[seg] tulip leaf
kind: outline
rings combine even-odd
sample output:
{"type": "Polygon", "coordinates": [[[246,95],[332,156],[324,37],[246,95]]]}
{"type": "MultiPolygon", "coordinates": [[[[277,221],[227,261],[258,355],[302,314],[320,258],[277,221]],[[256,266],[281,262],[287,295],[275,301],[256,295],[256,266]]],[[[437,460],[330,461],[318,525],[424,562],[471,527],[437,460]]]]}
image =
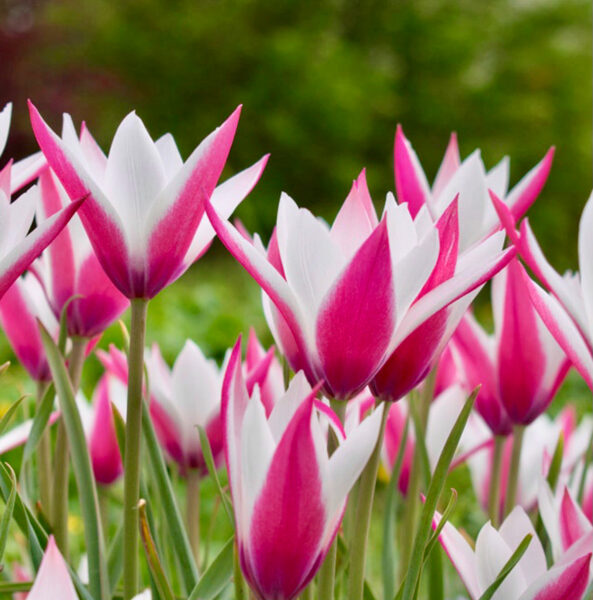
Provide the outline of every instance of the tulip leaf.
{"type": "Polygon", "coordinates": [[[32,427],[23,451],[23,455],[22,464],[26,464],[33,454],[37,446],[43,435],[49,420],[53,406],[55,393],[53,384],[49,386],[44,395],[41,402],[37,408],[32,427]]]}
{"type": "Polygon", "coordinates": [[[425,486],[428,487],[430,483],[431,475],[431,466],[425,439],[426,435],[425,428],[420,419],[417,408],[416,402],[410,402],[409,405],[410,414],[414,425],[415,437],[415,449],[418,453],[425,486]]]}
{"type": "Polygon", "coordinates": [[[409,419],[408,419],[403,431],[397,456],[392,469],[391,476],[387,489],[385,507],[385,514],[383,526],[383,538],[382,569],[384,598],[392,598],[395,592],[395,538],[394,525],[395,513],[397,502],[397,493],[398,485],[404,458],[409,429],[409,419]]]}
{"type": "Polygon", "coordinates": [[[111,542],[108,552],[107,564],[110,589],[113,592],[121,576],[123,569],[123,521],[120,521],[116,533],[111,542]]]}
{"type": "Polygon", "coordinates": [[[449,435],[436,465],[427,494],[413,546],[408,572],[406,576],[402,596],[403,600],[412,600],[417,592],[422,566],[422,560],[431,529],[434,513],[448,474],[449,467],[452,461],[460,439],[470,414],[479,389],[477,387],[466,401],[449,435]]]}
{"type": "Polygon", "coordinates": [[[171,588],[163,569],[154,541],[148,521],[146,513],[146,501],[142,498],[138,504],[140,534],[150,572],[159,594],[163,600],[174,600],[174,596],[171,588]]]}
{"type": "Polygon", "coordinates": [[[39,323],[42,341],[55,386],[68,439],[73,469],[77,485],[84,528],[89,567],[89,588],[92,596],[97,600],[107,600],[109,590],[103,538],[99,516],[97,491],[86,440],[69,376],[62,356],[54,341],[43,325],[39,323]]]}
{"type": "Polygon", "coordinates": [[[142,430],[149,461],[151,474],[154,480],[154,487],[157,491],[161,508],[163,512],[167,517],[164,521],[169,531],[170,536],[173,541],[173,547],[178,560],[185,589],[187,593],[195,587],[198,577],[198,571],[193,556],[185,528],[158,441],[148,411],[143,406],[142,415],[142,430]]]}
{"type": "Polygon", "coordinates": [[[12,487],[0,522],[0,563],[4,555],[9,529],[13,514],[16,499],[17,483],[15,474],[11,466],[7,463],[5,463],[6,468],[8,469],[12,487]]]}
{"type": "Polygon", "coordinates": [[[189,596],[188,600],[210,600],[216,597],[225,587],[228,584],[233,573],[234,553],[234,535],[226,543],[200,579],[198,583],[194,588],[189,596]]]}
{"type": "Polygon", "coordinates": [[[8,595],[17,593],[22,592],[27,592],[31,589],[33,585],[33,581],[19,582],[6,582],[2,581],[0,584],[0,597],[4,597],[4,594],[8,595]]]}
{"type": "Polygon", "coordinates": [[[231,524],[234,529],[234,519],[231,507],[227,497],[222,488],[214,462],[213,454],[211,448],[210,443],[205,430],[202,426],[198,426],[199,433],[203,456],[210,474],[214,481],[222,502],[223,506],[231,524]]]}
{"type": "Polygon", "coordinates": [[[64,304],[60,316],[59,329],[59,333],[57,346],[61,354],[64,354],[66,350],[66,345],[68,337],[67,320],[67,312],[70,305],[74,300],[79,299],[84,297],[79,294],[75,294],[69,298],[64,304]]]}
{"type": "Polygon", "coordinates": [[[490,600],[516,565],[520,560],[526,551],[532,539],[532,534],[527,534],[523,539],[515,551],[502,568],[495,580],[480,597],[479,600],[490,600]]]}
{"type": "Polygon", "coordinates": [[[451,496],[438,524],[426,546],[424,554],[424,560],[428,560],[427,559],[434,547],[443,528],[449,519],[452,512],[456,504],[458,495],[456,490],[452,488],[451,491],[451,496]]]}
{"type": "Polygon", "coordinates": [[[23,400],[27,396],[22,396],[12,404],[5,413],[0,421],[0,435],[4,432],[6,428],[9,424],[23,400]]]}
{"type": "Polygon", "coordinates": [[[547,480],[550,486],[551,490],[554,490],[559,476],[564,456],[564,436],[563,432],[560,432],[558,439],[552,458],[547,476],[547,480]]]}

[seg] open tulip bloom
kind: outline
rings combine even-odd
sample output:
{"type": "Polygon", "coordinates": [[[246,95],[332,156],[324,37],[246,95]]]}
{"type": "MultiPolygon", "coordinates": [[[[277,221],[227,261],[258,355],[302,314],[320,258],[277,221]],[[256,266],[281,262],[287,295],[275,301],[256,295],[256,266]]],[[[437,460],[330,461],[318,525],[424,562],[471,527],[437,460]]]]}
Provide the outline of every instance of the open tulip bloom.
{"type": "Polygon", "coordinates": [[[296,374],[285,394],[276,400],[274,408],[268,418],[261,400],[258,385],[249,396],[241,364],[240,340],[232,352],[225,374],[222,393],[222,406],[226,462],[232,494],[241,567],[252,589],[264,600],[281,599],[289,600],[297,596],[315,574],[327,553],[340,525],[348,493],[368,460],[377,440],[383,407],[378,408],[345,438],[339,420],[327,406],[316,399],[317,389],[309,386],[303,373],[296,374]],[[327,450],[327,419],[341,441],[337,449],[329,458],[327,450]]]}
{"type": "Polygon", "coordinates": [[[217,129],[206,138],[184,163],[171,134],[166,134],[154,143],[140,118],[132,112],[118,126],[108,157],[104,154],[84,124],[78,137],[69,114],[65,115],[62,136],[58,136],[47,126],[34,106],[30,103],[31,121],[37,140],[49,163],[71,198],[88,195],[86,209],[80,216],[95,253],[105,272],[120,291],[129,298],[151,298],[185,272],[206,250],[215,235],[204,216],[204,203],[210,199],[227,217],[252,189],[264,169],[267,157],[214,189],[225,165],[239,119],[240,107],[217,129]]]}
{"type": "MultiPolygon", "coordinates": [[[[526,535],[533,536],[523,556],[492,597],[492,600],[582,600],[587,587],[592,550],[590,546],[581,548],[579,552],[565,555],[548,569],[543,547],[529,518],[522,508],[516,506],[497,531],[489,522],[481,528],[473,549],[463,536],[449,521],[444,525],[439,540],[462,580],[472,600],[478,600],[486,590],[495,580],[499,573],[526,535]]],[[[434,528],[439,522],[441,516],[437,513],[433,522],[434,528]]]]}
{"type": "MultiPolygon", "coordinates": [[[[364,171],[354,184],[331,228],[283,194],[280,201],[276,230],[266,251],[258,237],[252,243],[218,213],[214,204],[207,203],[208,216],[221,241],[258,282],[271,301],[265,308],[276,341],[294,371],[303,370],[312,385],[321,380],[326,394],[332,398],[348,399],[368,385],[389,357],[410,335],[448,305],[475,290],[508,262],[514,251],[502,249],[502,234],[496,234],[459,256],[458,249],[457,203],[453,202],[436,225],[424,207],[413,220],[406,204],[397,204],[393,196],[389,194],[382,220],[378,220],[366,184],[364,171]]],[[[424,332],[425,337],[438,340],[429,344],[428,355],[414,344],[424,376],[450,324],[439,318],[432,329],[424,332]]],[[[376,392],[397,400],[390,391],[381,389],[376,392]]],[[[397,396],[403,395],[398,387],[397,396]]]]}

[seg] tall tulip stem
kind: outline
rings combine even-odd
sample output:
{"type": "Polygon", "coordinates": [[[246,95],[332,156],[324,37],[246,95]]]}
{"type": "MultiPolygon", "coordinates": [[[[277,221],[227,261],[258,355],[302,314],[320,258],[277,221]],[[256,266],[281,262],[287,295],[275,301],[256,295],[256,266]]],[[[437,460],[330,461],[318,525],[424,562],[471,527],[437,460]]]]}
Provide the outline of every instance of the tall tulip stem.
{"type": "Polygon", "coordinates": [[[504,511],[505,518],[509,514],[515,505],[516,501],[520,467],[520,463],[523,441],[525,427],[521,425],[515,425],[513,432],[513,446],[506,495],[504,511]]]}
{"type": "MultiPolygon", "coordinates": [[[[48,428],[43,434],[40,440],[37,453],[38,465],[39,491],[39,498],[45,514],[49,517],[51,513],[51,442],[48,428]]],[[[37,406],[40,406],[48,387],[47,382],[37,382],[37,406]]]]}
{"type": "Polygon", "coordinates": [[[123,551],[124,560],[123,567],[124,600],[129,600],[138,593],[138,576],[139,566],[138,551],[139,537],[137,509],[139,499],[141,432],[143,401],[142,396],[144,360],[144,347],[148,299],[136,298],[131,301],[131,318],[130,341],[128,361],[128,386],[124,467],[124,528],[123,551]]]}
{"type": "Polygon", "coordinates": [[[350,548],[350,556],[349,579],[347,588],[348,592],[347,600],[362,600],[363,596],[366,557],[368,538],[375,488],[387,418],[389,413],[388,406],[384,406],[378,438],[372,454],[359,479],[359,490],[356,509],[356,515],[350,548]]]}
{"type": "MultiPolygon", "coordinates": [[[[51,507],[51,519],[53,530],[57,545],[64,557],[68,558],[68,494],[69,472],[69,452],[66,428],[64,422],[60,419],[58,427],[54,457],[54,465],[51,507]]],[[[72,341],[72,348],[68,358],[68,370],[73,391],[76,395],[79,386],[84,362],[87,342],[86,338],[74,337],[72,341]]]]}
{"type": "Polygon", "coordinates": [[[186,502],[186,524],[190,543],[192,551],[196,564],[199,565],[200,528],[200,471],[197,469],[188,469],[187,475],[186,502]]]}
{"type": "Polygon", "coordinates": [[[493,527],[498,528],[500,517],[500,498],[501,482],[502,460],[505,438],[495,434],[494,439],[493,458],[489,490],[488,509],[489,518],[493,527]]]}

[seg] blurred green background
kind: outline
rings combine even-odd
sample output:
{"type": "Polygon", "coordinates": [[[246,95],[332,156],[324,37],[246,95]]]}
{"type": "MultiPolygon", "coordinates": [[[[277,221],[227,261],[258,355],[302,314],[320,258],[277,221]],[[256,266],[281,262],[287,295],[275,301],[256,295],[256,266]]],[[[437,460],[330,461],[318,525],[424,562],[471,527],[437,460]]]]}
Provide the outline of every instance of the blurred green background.
{"type": "MultiPolygon", "coordinates": [[[[554,143],[558,148],[550,179],[529,217],[552,262],[560,269],[575,268],[578,218],[592,187],[591,3],[587,0],[457,0],[365,0],[300,1],[236,0],[60,0],[2,0],[0,40],[0,100],[15,102],[13,125],[5,157],[21,157],[36,149],[24,102],[31,97],[51,124],[59,128],[63,110],[86,122],[106,150],[122,116],[136,108],[155,137],[171,130],[185,155],[240,102],[245,107],[225,174],[231,175],[270,151],[272,156],[262,180],[237,213],[250,230],[270,235],[281,190],[330,220],[362,167],[366,167],[371,191],[378,207],[393,184],[392,154],[395,125],[401,122],[432,179],[452,130],[458,132],[463,157],[479,146],[488,168],[506,154],[511,156],[511,184],[517,181],[554,143]]],[[[200,343],[217,358],[251,322],[269,342],[259,303],[259,290],[217,243],[208,254],[177,284],[162,293],[151,309],[151,337],[161,342],[169,359],[181,348],[180,330],[200,343]]]]}

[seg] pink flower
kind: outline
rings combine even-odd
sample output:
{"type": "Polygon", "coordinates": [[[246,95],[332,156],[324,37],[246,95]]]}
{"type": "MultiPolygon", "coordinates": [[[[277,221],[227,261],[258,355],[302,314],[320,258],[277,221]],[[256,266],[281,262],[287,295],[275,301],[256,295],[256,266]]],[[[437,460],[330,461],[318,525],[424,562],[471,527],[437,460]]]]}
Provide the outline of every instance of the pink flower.
{"type": "Polygon", "coordinates": [[[249,396],[241,363],[240,339],[232,352],[224,378],[222,397],[225,456],[232,495],[241,568],[248,582],[258,597],[264,600],[289,600],[297,596],[313,577],[321,564],[338,530],[345,507],[347,494],[367,462],[378,437],[382,407],[367,418],[345,439],[338,418],[326,405],[314,399],[319,388],[311,389],[302,371],[296,374],[285,394],[276,400],[271,414],[267,417],[257,386],[249,396]],[[333,427],[341,443],[329,459],[327,452],[327,426],[333,427]]]}
{"type": "Polygon", "coordinates": [[[496,435],[505,435],[510,432],[512,423],[527,425],[545,411],[566,376],[570,363],[564,352],[549,332],[534,307],[529,297],[527,276],[516,258],[492,280],[492,303],[495,326],[494,336],[488,336],[471,315],[466,316],[454,335],[452,347],[467,386],[470,390],[481,383],[481,388],[476,401],[476,408],[496,435]]]}
{"type": "Polygon", "coordinates": [[[48,542],[41,564],[38,571],[32,588],[27,596],[28,600],[47,600],[50,598],[58,598],[61,600],[77,600],[78,598],[66,564],[55,543],[53,536],[50,536],[48,542]]]}
{"type": "Polygon", "coordinates": [[[30,103],[31,120],[36,137],[49,163],[72,199],[89,193],[88,202],[80,216],[96,255],[107,275],[121,292],[129,298],[151,298],[185,272],[206,250],[215,234],[204,216],[204,203],[210,199],[227,217],[256,184],[268,157],[214,189],[224,167],[234,136],[239,117],[240,107],[216,130],[202,142],[184,163],[171,135],[167,134],[154,143],[140,119],[132,112],[123,120],[115,134],[108,157],[104,155],[84,124],[79,139],[69,116],[65,114],[62,138],[56,135],[45,123],[34,106],[30,103]]]}
{"type": "Polygon", "coordinates": [[[505,157],[487,173],[477,149],[461,163],[456,134],[452,135],[432,188],[430,187],[420,162],[410,143],[405,137],[402,128],[398,126],[395,139],[394,164],[396,191],[399,202],[407,202],[411,214],[415,216],[423,206],[427,206],[435,222],[458,196],[459,207],[460,248],[465,249],[499,229],[500,224],[489,198],[489,189],[505,200],[505,204],[516,218],[520,218],[533,203],[541,191],[548,177],[555,149],[551,147],[542,160],[534,167],[508,193],[509,171],[509,158],[505,157]]]}
{"type": "MultiPolygon", "coordinates": [[[[525,536],[530,533],[533,537],[525,553],[494,594],[493,600],[581,600],[585,592],[587,586],[591,556],[591,548],[575,555],[566,556],[556,562],[548,570],[544,550],[529,518],[522,508],[516,506],[497,531],[488,523],[482,526],[473,549],[462,534],[449,522],[445,524],[439,539],[448,556],[461,578],[472,600],[478,600],[485,591],[494,581],[498,574],[525,536]]],[[[440,516],[437,512],[433,521],[434,528],[440,520],[440,516]]]]}
{"type": "MultiPolygon", "coordinates": [[[[43,286],[51,307],[58,320],[67,303],[67,321],[68,334],[72,336],[93,337],[101,333],[125,311],[129,304],[128,299],[115,287],[102,268],[88,240],[79,218],[75,216],[34,265],[34,271],[43,286]]],[[[42,223],[47,219],[70,203],[68,196],[51,169],[47,168],[40,175],[37,190],[37,222],[42,223]]]]}
{"type": "MultiPolygon", "coordinates": [[[[405,204],[397,205],[392,195],[388,197],[383,218],[378,221],[366,184],[364,171],[353,186],[331,228],[283,194],[280,201],[276,230],[266,251],[257,236],[253,243],[219,215],[215,207],[208,203],[206,210],[221,241],[262,287],[269,299],[264,299],[265,312],[276,341],[294,371],[303,369],[311,385],[321,380],[328,396],[347,400],[363,389],[392,354],[408,337],[443,308],[479,287],[511,258],[508,251],[501,251],[503,236],[496,234],[458,258],[455,248],[456,204],[451,207],[443,218],[442,227],[451,239],[451,244],[441,244],[438,228],[424,209],[413,220],[405,204]]],[[[443,333],[441,321],[425,333],[440,340],[443,333]]]]}
{"type": "Polygon", "coordinates": [[[15,281],[0,300],[0,323],[18,359],[35,381],[51,381],[51,375],[42,342],[38,323],[38,319],[56,340],[59,333],[59,323],[52,311],[43,290],[38,282],[32,274],[27,274],[15,281]]]}

